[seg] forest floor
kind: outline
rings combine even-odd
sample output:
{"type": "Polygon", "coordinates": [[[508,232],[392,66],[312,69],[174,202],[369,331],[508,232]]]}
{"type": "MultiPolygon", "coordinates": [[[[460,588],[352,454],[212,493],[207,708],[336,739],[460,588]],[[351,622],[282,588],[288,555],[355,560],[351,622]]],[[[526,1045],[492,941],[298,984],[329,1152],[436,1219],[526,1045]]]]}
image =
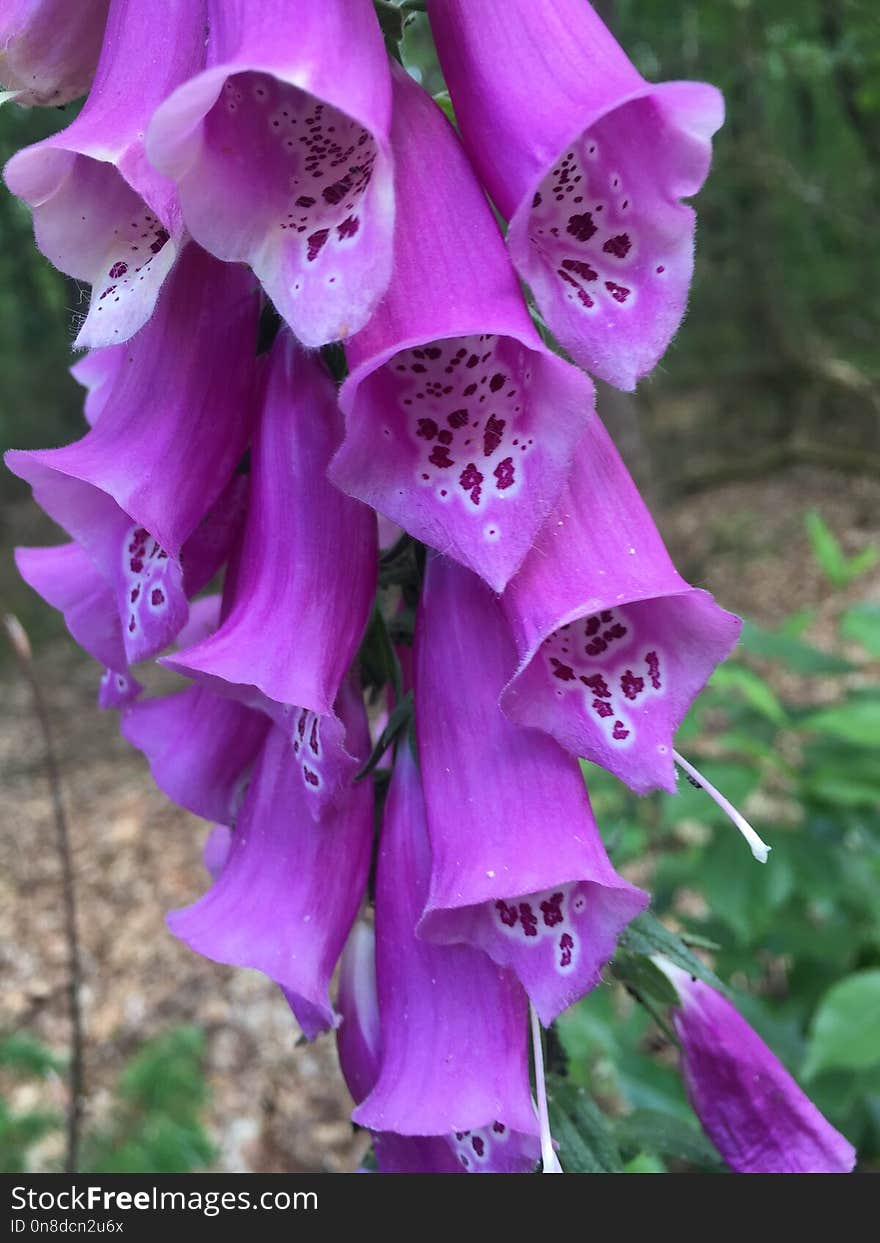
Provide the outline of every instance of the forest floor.
{"type": "MultiPolygon", "coordinates": [[[[87,1126],[102,1123],[110,1107],[113,1086],[130,1055],[148,1038],[183,1023],[196,1023],[206,1034],[210,1106],[206,1122],[218,1153],[214,1168],[233,1171],[337,1171],[355,1168],[365,1143],[347,1121],[350,1103],[338,1072],[332,1038],[297,1046],[298,1032],[280,992],[258,973],[219,966],[195,955],[166,931],[165,912],[191,902],[207,885],[200,854],[207,826],[169,804],[151,783],[144,759],[121,741],[114,714],[96,711],[96,668],[76,653],[71,640],[55,640],[40,646],[36,663],[54,726],[72,835],[84,965],[83,1001],[86,1029],[87,1126]]],[[[810,556],[802,522],[805,509],[816,506],[850,553],[880,539],[880,481],[850,478],[817,468],[801,468],[765,480],[727,485],[667,506],[655,516],[682,571],[694,584],[712,590],[723,605],[770,626],[802,606],[818,609],[809,636],[820,646],[830,641],[834,618],[847,596],[833,595],[810,556]]],[[[0,966],[4,981],[1,1032],[27,1031],[62,1053],[66,1048],[65,955],[59,870],[40,740],[24,685],[9,662],[0,668],[0,966]]],[[[12,1108],[33,1105],[36,1092],[63,1109],[63,1083],[53,1076],[40,1088],[18,1088],[12,1108]]],[[[58,1162],[60,1137],[53,1137],[32,1154],[38,1169],[58,1162]]],[[[880,580],[861,580],[849,599],[880,594],[880,580]]],[[[21,542],[15,519],[6,528],[21,542]]]]}

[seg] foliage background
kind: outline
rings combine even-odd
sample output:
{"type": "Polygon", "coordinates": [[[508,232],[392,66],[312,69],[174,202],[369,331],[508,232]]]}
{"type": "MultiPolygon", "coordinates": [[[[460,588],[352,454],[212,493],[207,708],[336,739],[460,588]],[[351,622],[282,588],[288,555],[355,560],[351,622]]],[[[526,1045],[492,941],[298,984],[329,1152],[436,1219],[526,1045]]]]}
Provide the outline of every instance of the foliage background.
{"type": "MultiPolygon", "coordinates": [[[[880,1163],[880,584],[877,566],[880,488],[880,379],[877,356],[880,254],[880,11],[868,0],[617,0],[598,6],[648,78],[705,77],[722,87],[729,107],[708,186],[699,197],[698,261],[688,320],[660,367],[634,398],[603,392],[601,408],[684,573],[749,618],[741,651],[715,678],[681,734],[681,745],[750,817],[775,849],[762,869],[702,793],[683,783],[679,795],[638,800],[592,766],[585,774],[614,860],[654,892],[654,911],[732,983],[740,1006],[831,1118],[859,1147],[867,1170],[880,1163]]],[[[274,1008],[263,1035],[230,1054],[221,1032],[240,1031],[228,973],[179,954],[170,978],[160,968],[166,948],[113,960],[95,929],[134,924],[160,946],[162,910],[201,890],[196,824],[182,814],[158,813],[142,764],[122,753],[109,719],[96,720],[92,670],[76,657],[55,616],[15,579],[9,548],[55,538],[17,480],[0,480],[0,594],[31,631],[62,739],[68,789],[90,791],[73,809],[87,949],[96,937],[87,968],[89,1169],[349,1168],[359,1150],[344,1124],[345,1098],[331,1069],[332,1053],[300,1050],[274,994],[257,981],[249,1005],[274,1008]],[[108,832],[115,867],[136,858],[154,884],[98,890],[88,867],[107,847],[108,832]],[[95,795],[97,739],[108,757],[103,794],[95,795]],[[228,1144],[229,1133],[253,1121],[251,1147],[228,1144]],[[137,827],[117,840],[120,797],[137,827]],[[162,891],[169,849],[178,850],[171,886],[162,891]]],[[[625,950],[606,984],[563,1018],[554,1050],[556,1122],[574,1168],[713,1169],[714,1155],[694,1129],[664,1028],[631,996],[637,992],[662,1015],[662,987],[640,977],[625,950]]],[[[50,1168],[58,1159],[58,1075],[65,1056],[64,1002],[54,995],[53,875],[27,862],[50,841],[39,754],[10,732],[0,739],[6,791],[0,860],[10,863],[8,962],[16,976],[0,1031],[0,1160],[5,1168],[50,1168]]],[[[65,370],[85,292],[55,272],[33,249],[28,214],[6,193],[0,195],[0,434],[4,447],[58,444],[82,433],[78,391],[65,370]]],[[[0,110],[0,157],[69,122],[74,112],[7,109],[0,110]]],[[[407,56],[433,92],[442,89],[422,16],[406,31],[407,56]]],[[[7,666],[2,675],[19,709],[24,705],[7,666]]]]}

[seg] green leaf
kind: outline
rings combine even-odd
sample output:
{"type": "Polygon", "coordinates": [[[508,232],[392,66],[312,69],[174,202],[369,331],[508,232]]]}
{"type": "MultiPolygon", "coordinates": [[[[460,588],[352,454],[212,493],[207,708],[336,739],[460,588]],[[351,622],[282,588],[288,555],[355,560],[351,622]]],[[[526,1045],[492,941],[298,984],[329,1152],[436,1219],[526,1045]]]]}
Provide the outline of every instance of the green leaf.
{"type": "Polygon", "coordinates": [[[396,704],[389,717],[387,723],[366,762],[357,774],[355,780],[359,781],[367,777],[378,765],[386,751],[391,746],[398,736],[408,725],[413,715],[413,691],[408,691],[404,698],[396,704]]]}
{"type": "Polygon", "coordinates": [[[14,1072],[41,1078],[46,1076],[50,1071],[59,1071],[61,1062],[51,1050],[40,1041],[28,1035],[19,1033],[12,1033],[0,1040],[0,1066],[14,1072]]]}
{"type": "Polygon", "coordinates": [[[777,725],[783,725],[787,719],[786,713],[776,695],[767,683],[755,672],[741,665],[730,664],[717,668],[711,679],[710,685],[718,690],[738,692],[758,712],[777,725]]]}
{"type": "Polygon", "coordinates": [[[880,555],[876,547],[868,546],[849,558],[845,554],[836,538],[827,526],[818,511],[810,510],[805,517],[805,523],[814,557],[830,582],[836,587],[843,587],[875,565],[880,555]]]}
{"type": "Polygon", "coordinates": [[[814,1018],[804,1068],[804,1077],[808,1079],[827,1069],[861,1070],[880,1063],[880,970],[874,969],[856,973],[836,983],[825,995],[814,1018]]]}
{"type": "Polygon", "coordinates": [[[794,672],[806,675],[822,673],[832,674],[851,672],[858,666],[835,654],[822,651],[798,639],[762,628],[747,620],[743,626],[740,641],[740,650],[763,659],[780,664],[794,672]]]}
{"type": "Polygon", "coordinates": [[[620,1154],[608,1121],[584,1089],[556,1076],[549,1076],[548,1081],[548,1100],[552,1133],[559,1146],[558,1153],[561,1164],[567,1173],[619,1173],[623,1169],[620,1154]]]}
{"type": "Polygon", "coordinates": [[[676,991],[668,979],[650,959],[642,955],[617,952],[614,958],[613,965],[614,975],[623,983],[628,985],[637,993],[665,1006],[678,1004],[678,997],[676,991]]]}
{"type": "Polygon", "coordinates": [[[845,638],[858,643],[873,657],[880,658],[880,605],[863,603],[852,607],[844,613],[841,623],[841,634],[845,638]]]}
{"type": "Polygon", "coordinates": [[[453,104],[448,91],[444,90],[437,93],[433,98],[452,124],[456,125],[456,118],[453,104]]]}
{"type": "Polygon", "coordinates": [[[704,1168],[718,1170],[723,1164],[722,1160],[714,1146],[696,1126],[672,1115],[656,1110],[640,1109],[619,1120],[615,1128],[616,1138],[624,1155],[646,1153],[686,1162],[704,1168]]]}
{"type": "Polygon", "coordinates": [[[854,745],[873,748],[880,745],[880,696],[853,696],[837,704],[822,708],[808,715],[802,723],[804,729],[826,734],[854,745]]]}
{"type": "Polygon", "coordinates": [[[649,956],[660,953],[693,976],[700,978],[723,993],[728,993],[726,985],[690,950],[680,936],[666,928],[651,912],[645,912],[629,924],[618,940],[619,947],[631,954],[649,956]]]}

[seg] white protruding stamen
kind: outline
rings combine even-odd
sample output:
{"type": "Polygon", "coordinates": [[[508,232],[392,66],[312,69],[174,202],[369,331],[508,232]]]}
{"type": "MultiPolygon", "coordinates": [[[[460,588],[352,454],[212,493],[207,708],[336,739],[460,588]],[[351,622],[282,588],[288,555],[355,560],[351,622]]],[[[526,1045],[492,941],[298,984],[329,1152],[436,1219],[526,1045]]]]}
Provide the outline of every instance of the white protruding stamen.
{"type": "Polygon", "coordinates": [[[673,749],[673,755],[677,764],[703,788],[738,829],[748,844],[754,857],[758,862],[766,863],[771,848],[761,839],[749,823],[739,812],[695,767],[681,756],[677,751],[673,749]]]}
{"type": "Polygon", "coordinates": [[[537,1101],[537,1115],[539,1120],[543,1173],[564,1173],[555,1151],[550,1128],[546,1091],[540,1023],[534,1007],[530,1002],[530,1015],[533,1045],[537,1101]]]}

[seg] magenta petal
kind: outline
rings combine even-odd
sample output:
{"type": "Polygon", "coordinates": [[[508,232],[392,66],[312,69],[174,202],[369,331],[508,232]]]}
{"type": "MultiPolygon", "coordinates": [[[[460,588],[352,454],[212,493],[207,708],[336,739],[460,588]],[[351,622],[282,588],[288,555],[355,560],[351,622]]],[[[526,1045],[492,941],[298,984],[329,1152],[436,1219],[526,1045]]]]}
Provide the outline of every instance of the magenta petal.
{"type": "Polygon", "coordinates": [[[466,148],[491,197],[510,224],[508,238],[511,256],[556,337],[577,361],[616,386],[629,389],[656,364],[681,321],[693,267],[694,212],[679,201],[699,191],[709,169],[712,136],[723,122],[723,102],[714,87],[690,82],[647,84],[585,0],[562,0],[546,7],[527,0],[490,0],[477,6],[465,0],[431,0],[429,10],[437,48],[466,148]]]}
{"type": "MultiPolygon", "coordinates": [[[[372,793],[369,782],[351,786],[345,800],[318,825],[312,818],[301,782],[291,759],[290,742],[282,730],[273,729],[267,738],[237,822],[228,860],[214,886],[196,903],[167,917],[172,932],[203,955],[218,961],[261,970],[281,986],[295,1006],[297,1015],[319,1014],[322,1028],[335,1025],[336,1019],[329,998],[329,981],[365,891],[373,832],[372,793]]],[[[361,719],[359,740],[366,749],[366,721],[361,719]]]]}
{"type": "Polygon", "coordinates": [[[854,1166],[857,1154],[847,1139],[831,1126],[760,1037],[723,995],[662,958],[655,961],[675,986],[682,1004],[673,1011],[673,1023],[681,1044],[682,1070],[691,1103],[705,1130],[729,1166],[737,1173],[850,1173],[854,1166]]]}
{"type": "Polygon", "coordinates": [[[91,84],[100,53],[109,0],[4,0],[0,17],[0,88],[9,92],[20,106],[60,106],[85,94],[91,84]]]}
{"type": "Polygon", "coordinates": [[[118,613],[111,589],[82,548],[75,543],[41,548],[16,548],[15,561],[21,577],[49,604],[63,613],[66,626],[76,642],[98,662],[121,674],[126,672],[127,664],[118,613]]]}
{"type": "Polygon", "coordinates": [[[79,542],[114,589],[129,663],[151,656],[171,641],[187,618],[180,550],[226,486],[245,448],[250,430],[257,303],[246,270],[219,263],[191,243],[178,264],[152,321],[127,347],[126,365],[119,365],[97,424],[82,440],[65,448],[31,452],[9,451],[6,464],[31,484],[40,505],[79,542]]]}
{"type": "Polygon", "coordinates": [[[170,94],[153,119],[147,143],[152,161],[177,182],[186,225],[197,240],[220,258],[248,262],[298,337],[308,346],[318,346],[356,331],[367,321],[390,276],[394,206],[392,168],[389,150],[390,82],[383,41],[370,0],[298,0],[294,17],[287,0],[263,0],[251,6],[232,0],[210,0],[211,39],[209,67],[170,94]]]}
{"type": "Polygon", "coordinates": [[[623,927],[645,907],[649,898],[614,872],[599,835],[578,765],[548,736],[510,723],[497,704],[500,692],[515,663],[515,652],[498,603],[479,580],[450,561],[434,556],[429,561],[416,632],[416,707],[420,757],[433,855],[431,887],[419,934],[444,943],[466,941],[479,946],[497,962],[516,971],[545,1026],[563,1009],[594,987],[623,927]]]}
{"type": "Polygon", "coordinates": [[[93,285],[90,309],[76,341],[77,346],[102,346],[125,341],[149,319],[159,291],[183,243],[183,228],[174,184],[147,163],[143,145],[147,122],[157,104],[180,82],[202,65],[204,54],[205,9],[202,0],[164,0],[160,21],[153,0],[113,0],[94,84],[82,112],[65,130],[17,153],[7,164],[5,174],[8,188],[33,208],[37,246],[62,272],[93,285]]]}
{"type": "Polygon", "coordinates": [[[376,579],[376,522],[368,508],[339,492],[325,477],[326,467],[342,433],[333,384],[319,361],[304,354],[286,332],[273,346],[263,412],[254,438],[249,510],[230,610],[214,636],[165,662],[184,674],[257,690],[274,701],[329,716],[342,680],[355,654],[371,609],[376,579]]]}
{"type": "Polygon", "coordinates": [[[244,784],[267,735],[270,723],[265,716],[230,699],[224,699],[201,687],[191,687],[172,695],[144,700],[132,706],[122,717],[121,731],[126,740],[145,754],[156,784],[172,801],[205,819],[233,823],[239,808],[244,784]]]}
{"type": "Polygon", "coordinates": [[[100,682],[98,700],[98,706],[100,710],[113,709],[122,709],[128,707],[138,698],[144,687],[128,672],[121,673],[108,668],[104,670],[100,682]]]}
{"type": "Polygon", "coordinates": [[[403,1135],[435,1135],[481,1127],[496,1121],[526,1132],[537,1129],[529,1088],[526,1034],[526,998],[511,974],[498,968],[481,952],[469,946],[434,946],[416,937],[416,927],[429,887],[431,861],[422,795],[414,759],[405,743],[399,750],[384,814],[376,887],[377,972],[382,1039],[381,1069],[376,1084],[352,1115],[354,1121],[377,1132],[391,1131],[403,1135]]]}
{"type": "Polygon", "coordinates": [[[519,666],[501,700],[511,720],[547,731],[569,750],[607,768],[641,795],[659,787],[674,793],[673,737],[690,706],[716,666],[728,656],[739,636],[742,621],[719,607],[708,592],[691,588],[675,570],[658,532],[606,430],[595,417],[584,436],[568,488],[501,601],[519,651],[519,666]]]}
{"type": "Polygon", "coordinates": [[[500,591],[517,567],[563,487],[573,451],[594,403],[587,377],[545,349],[531,323],[492,212],[449,123],[431,99],[401,71],[394,74],[393,140],[398,210],[393,278],[380,312],[346,348],[351,372],[339,399],[347,417],[346,438],[331,467],[331,479],[418,538],[469,566],[500,591]]]}
{"type": "MultiPolygon", "coordinates": [[[[353,1099],[357,1105],[369,1094],[378,1078],[381,1059],[381,1042],[375,960],[375,940],[372,928],[360,920],[353,928],[342,956],[339,979],[338,1005],[341,1021],[336,1031],[340,1067],[353,1099]]],[[[401,1136],[390,1133],[377,1134],[373,1134],[373,1145],[380,1171],[384,1173],[462,1173],[446,1137],[401,1136]]]]}
{"type": "Polygon", "coordinates": [[[76,381],[86,389],[86,396],[84,404],[84,415],[89,426],[94,426],[105,405],[119,370],[129,356],[125,345],[116,345],[86,352],[70,369],[70,373],[76,381]]]}

